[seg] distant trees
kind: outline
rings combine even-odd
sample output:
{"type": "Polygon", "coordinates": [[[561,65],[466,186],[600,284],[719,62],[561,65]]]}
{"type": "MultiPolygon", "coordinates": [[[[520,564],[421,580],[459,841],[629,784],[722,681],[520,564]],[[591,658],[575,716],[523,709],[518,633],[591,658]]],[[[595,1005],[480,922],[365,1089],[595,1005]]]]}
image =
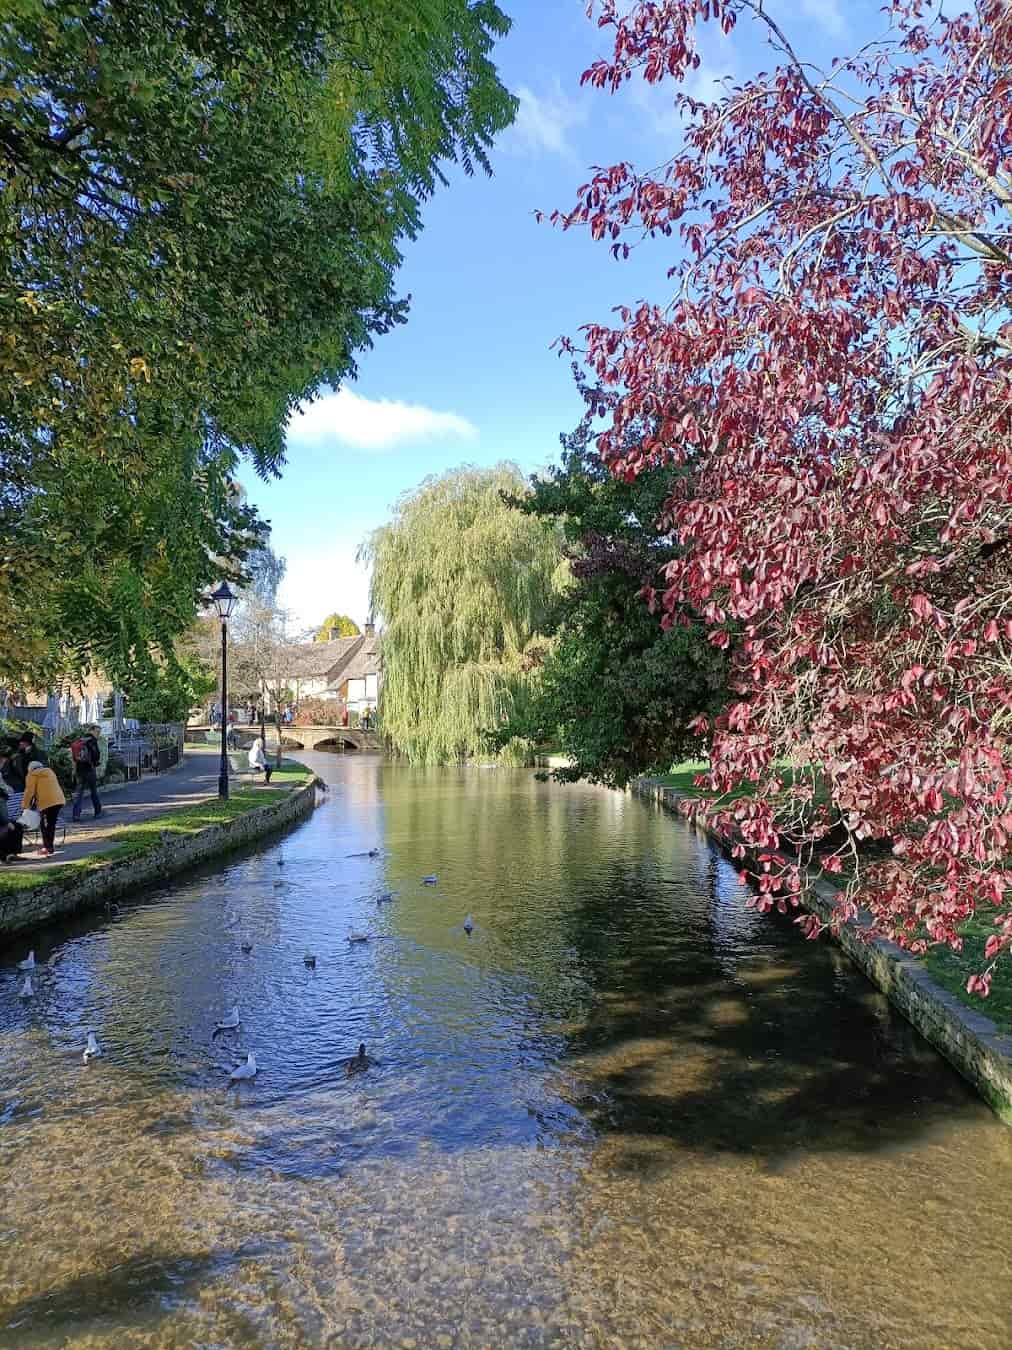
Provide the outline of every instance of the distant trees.
{"type": "Polygon", "coordinates": [[[335,612],[329,615],[322,623],[314,635],[314,641],[327,641],[336,638],[355,636],[359,635],[361,631],[358,626],[349,616],[335,612]]]}
{"type": "Polygon", "coordinates": [[[582,388],[591,409],[573,434],[562,437],[562,466],[531,480],[532,491],[513,502],[523,513],[556,522],[563,535],[574,581],[556,597],[544,634],[552,639],[545,645],[529,701],[508,722],[504,733],[554,744],[572,763],[552,772],[559,781],[591,780],[622,788],[636,774],[666,771],[675,761],[704,752],[708,740],[688,725],[703,710],[714,714],[727,696],[727,657],[708,643],[705,628],[697,621],[662,628],[643,595],[658,584],[663,570],[679,553],[670,533],[657,524],[672,486],[667,467],[648,468],[630,481],[611,475],[594,446],[594,412],[606,408],[611,398],[605,391],[582,388]]]}
{"type": "MultiPolygon", "coordinates": [[[[566,576],[558,526],[509,507],[503,495],[522,496],[529,490],[515,465],[501,464],[489,469],[463,467],[427,480],[399,500],[392,521],[369,537],[361,553],[372,565],[371,606],[383,622],[383,729],[398,749],[416,762],[441,763],[489,752],[489,735],[526,702],[538,659],[536,649],[550,618],[554,599],[566,576]]],[[[506,752],[523,753],[515,744],[506,752]]]]}
{"type": "Polygon", "coordinates": [[[640,174],[628,162],[599,167],[559,224],[586,227],[621,256],[644,235],[678,235],[670,303],[624,308],[614,324],[590,323],[580,338],[593,379],[617,393],[598,445],[613,473],[628,480],[665,464],[691,467],[690,479],[674,471],[663,519],[681,546],[655,596],[669,623],[689,609],[703,617],[715,648],[733,651],[732,697],[714,723],[710,781],[718,792],[753,790],[709,809],[757,877],[760,908],[795,909],[804,879],[820,869],[852,873],[836,912],[844,920],[866,905],[879,932],[918,952],[931,942],[961,947],[963,922],[980,910],[994,922],[983,969],[967,986],[986,995],[994,963],[1012,944],[1012,612],[1012,249],[1012,8],[1003,0],[974,0],[962,13],[916,0],[889,0],[889,28],[880,40],[820,70],[800,56],[781,22],[754,0],[600,1],[592,6],[613,36],[612,51],[583,75],[594,87],[615,90],[630,79],[684,82],[699,64],[698,31],[753,23],[780,63],[705,103],[677,89],[672,96],[686,124],[682,144],[662,167],[640,174]],[[631,444],[626,430],[647,419],[654,432],[631,444]]]}
{"type": "Polygon", "coordinates": [[[54,4],[10,0],[0,27],[0,496],[0,666],[12,681],[28,685],[96,662],[124,679],[151,648],[165,651],[190,621],[195,599],[224,570],[235,581],[260,537],[259,520],[233,491],[241,459],[268,475],[283,465],[285,424],[297,404],[353,372],[356,353],[406,316],[393,287],[402,245],[419,230],[420,203],[440,183],[444,159],[485,167],[491,138],[512,119],[514,106],[488,57],[508,23],[492,0],[416,0],[409,5],[323,0],[264,6],[259,0],[136,0],[128,4],[54,4]]]}

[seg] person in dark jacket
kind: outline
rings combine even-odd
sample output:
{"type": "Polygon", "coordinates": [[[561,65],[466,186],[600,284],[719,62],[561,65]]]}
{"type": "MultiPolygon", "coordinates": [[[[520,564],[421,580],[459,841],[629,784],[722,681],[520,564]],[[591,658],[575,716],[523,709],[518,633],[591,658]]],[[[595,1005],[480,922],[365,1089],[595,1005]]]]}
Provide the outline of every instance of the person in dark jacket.
{"type": "Polygon", "coordinates": [[[102,807],[98,792],[97,781],[97,769],[101,760],[101,753],[95,733],[96,728],[88,728],[86,735],[73,743],[72,751],[76,776],[76,787],[72,809],[72,819],[75,823],[80,820],[84,794],[86,789],[90,794],[95,819],[102,815],[102,807]]]}
{"type": "Polygon", "coordinates": [[[21,810],[24,781],[18,777],[13,765],[13,753],[11,747],[0,747],[0,792],[3,796],[2,808],[3,821],[0,825],[0,860],[6,863],[16,862],[23,846],[23,827],[16,822],[21,810]]]}
{"type": "Polygon", "coordinates": [[[24,732],[18,738],[17,744],[18,748],[14,758],[16,770],[22,781],[22,790],[27,777],[30,763],[37,762],[47,766],[48,761],[45,752],[34,742],[34,734],[30,732],[24,732]]]}

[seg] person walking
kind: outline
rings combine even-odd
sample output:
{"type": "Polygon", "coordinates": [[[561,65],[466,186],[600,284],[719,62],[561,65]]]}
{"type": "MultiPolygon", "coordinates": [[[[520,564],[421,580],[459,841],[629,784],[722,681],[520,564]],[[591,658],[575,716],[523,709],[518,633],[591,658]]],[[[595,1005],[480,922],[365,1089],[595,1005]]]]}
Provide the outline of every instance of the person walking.
{"type": "Polygon", "coordinates": [[[263,739],[258,735],[254,740],[249,750],[248,761],[250,769],[255,772],[260,771],[265,772],[265,782],[269,784],[273,770],[266,758],[263,739]]]}
{"type": "Polygon", "coordinates": [[[80,821],[85,790],[89,791],[95,819],[99,818],[103,811],[98,792],[97,769],[101,760],[101,754],[94,727],[88,727],[86,735],[72,742],[70,747],[75,769],[77,788],[73,799],[72,818],[74,822],[80,821]]]}
{"type": "Polygon", "coordinates": [[[41,816],[42,856],[54,855],[55,834],[57,819],[66,799],[55,773],[37,759],[29,763],[23,799],[24,805],[38,810],[41,816]]]}

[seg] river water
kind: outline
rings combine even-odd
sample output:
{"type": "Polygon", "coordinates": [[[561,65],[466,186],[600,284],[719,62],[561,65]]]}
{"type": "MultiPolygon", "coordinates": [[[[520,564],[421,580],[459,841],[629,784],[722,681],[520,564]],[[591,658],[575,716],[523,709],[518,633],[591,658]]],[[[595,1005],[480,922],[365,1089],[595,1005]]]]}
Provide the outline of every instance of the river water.
{"type": "Polygon", "coordinates": [[[747,912],[734,869],[682,824],[635,799],[591,788],[544,785],[524,770],[425,770],[326,754],[306,756],[333,786],[311,820],[268,847],[152,891],[119,913],[38,934],[36,959],[57,962],[25,1002],[15,968],[28,943],[4,951],[0,968],[0,1343],[22,1346],[785,1347],[1007,1347],[1012,1339],[1006,1290],[1012,1135],[829,944],[805,944],[791,927],[747,912]],[[261,1066],[255,1082],[229,1089],[225,1072],[252,1048],[261,1066]],[[380,1063],[350,1079],[339,1064],[362,1039],[380,1063]],[[215,1021],[237,1002],[243,1025],[211,1041],[215,1021]],[[91,1026],[105,1054],[85,1066],[80,1053],[91,1026]],[[370,931],[368,945],[348,946],[350,928],[370,931]]]}

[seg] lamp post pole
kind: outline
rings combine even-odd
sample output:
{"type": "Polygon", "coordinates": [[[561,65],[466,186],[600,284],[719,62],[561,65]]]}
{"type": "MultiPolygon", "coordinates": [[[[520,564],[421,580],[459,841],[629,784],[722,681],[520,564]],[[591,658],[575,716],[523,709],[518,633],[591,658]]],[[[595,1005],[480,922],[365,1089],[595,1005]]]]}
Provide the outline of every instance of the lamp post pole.
{"type": "Polygon", "coordinates": [[[227,672],[227,618],[222,616],[221,623],[221,742],[218,793],[220,800],[227,800],[229,796],[229,770],[227,754],[228,713],[227,672]]]}
{"type": "Polygon", "coordinates": [[[228,743],[227,630],[227,622],[238,597],[231,590],[226,582],[222,582],[220,586],[208,597],[205,603],[214,605],[221,622],[221,737],[218,794],[220,800],[227,800],[229,796],[228,743]]]}

